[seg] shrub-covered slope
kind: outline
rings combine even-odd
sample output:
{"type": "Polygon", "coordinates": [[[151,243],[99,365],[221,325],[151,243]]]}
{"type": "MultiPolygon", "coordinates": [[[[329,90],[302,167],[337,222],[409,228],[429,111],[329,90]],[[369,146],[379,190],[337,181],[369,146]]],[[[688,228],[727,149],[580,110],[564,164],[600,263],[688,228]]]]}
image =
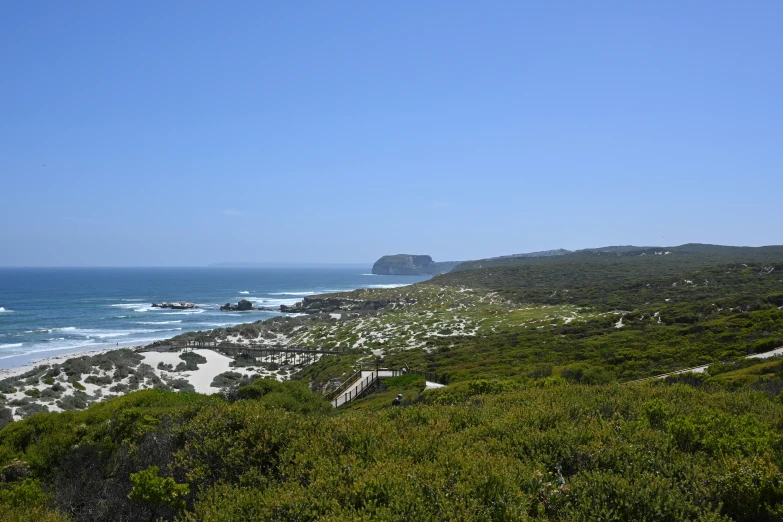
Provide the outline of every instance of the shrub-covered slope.
{"type": "Polygon", "coordinates": [[[275,343],[334,348],[342,355],[324,357],[283,383],[271,380],[241,381],[217,397],[146,389],[78,411],[33,414],[0,430],[0,520],[23,520],[26,513],[51,520],[515,520],[783,520],[783,403],[783,362],[743,358],[749,354],[766,353],[783,344],[783,258],[770,249],[755,257],[730,259],[707,248],[705,253],[636,255],[621,249],[566,262],[570,254],[549,260],[451,273],[412,287],[359,291],[313,298],[298,308],[306,315],[188,335],[202,339],[245,341],[274,338],[275,343]],[[317,393],[380,356],[385,366],[409,366],[414,372],[385,382],[378,392],[337,411],[317,393]],[[709,365],[705,372],[635,383],[627,381],[699,364],[709,365]],[[424,378],[448,384],[445,388],[423,392],[424,378]],[[403,407],[390,407],[390,398],[402,391],[403,407]]]}
{"type": "Polygon", "coordinates": [[[36,415],[0,431],[0,470],[11,477],[0,484],[0,501],[53,511],[81,520],[149,520],[151,516],[182,520],[671,520],[779,520],[783,513],[783,452],[780,433],[783,405],[763,392],[711,390],[661,383],[631,385],[524,387],[502,382],[470,381],[424,394],[422,402],[407,407],[329,415],[291,411],[251,398],[233,402],[154,390],[140,392],[93,407],[84,412],[36,415]]]}

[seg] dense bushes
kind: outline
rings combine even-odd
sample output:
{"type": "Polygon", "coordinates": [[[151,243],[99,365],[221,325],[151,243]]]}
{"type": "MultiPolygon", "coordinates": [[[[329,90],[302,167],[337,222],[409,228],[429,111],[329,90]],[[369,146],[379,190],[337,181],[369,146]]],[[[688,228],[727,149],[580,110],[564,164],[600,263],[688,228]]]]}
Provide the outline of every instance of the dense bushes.
{"type": "MultiPolygon", "coordinates": [[[[448,407],[424,405],[317,420],[283,416],[248,403],[197,418],[199,444],[192,445],[186,453],[192,458],[178,462],[200,478],[219,476],[224,482],[206,491],[186,520],[222,520],[245,516],[252,519],[287,518],[300,520],[383,519],[441,520],[446,519],[498,520],[535,518],[577,520],[725,520],[776,520],[781,501],[780,442],[775,426],[783,414],[783,408],[760,394],[704,393],[685,387],[643,385],[636,388],[567,386],[509,391],[500,383],[463,384],[468,402],[448,407]],[[710,439],[709,432],[724,430],[725,436],[710,439]],[[657,404],[660,418],[651,424],[657,404]],[[754,483],[759,489],[743,495],[754,483]],[[249,462],[245,465],[237,459],[240,454],[249,462]]],[[[431,394],[440,402],[448,390],[443,389],[431,394]]]]}
{"type": "Polygon", "coordinates": [[[558,520],[778,520],[783,499],[783,445],[777,428],[783,421],[783,404],[763,393],[714,391],[661,383],[620,386],[554,385],[524,388],[505,381],[471,381],[425,393],[423,403],[407,407],[326,415],[330,407],[300,384],[259,380],[239,390],[240,401],[233,403],[203,396],[147,390],[99,404],[81,412],[36,416],[0,430],[0,469],[20,459],[29,463],[30,475],[11,482],[16,488],[27,480],[41,480],[54,506],[81,520],[117,520],[156,516],[186,520],[279,519],[316,520],[376,519],[441,520],[515,520],[532,518],[558,520]],[[148,484],[177,497],[130,495],[135,483],[143,476],[148,484]]]}
{"type": "Polygon", "coordinates": [[[304,413],[331,413],[333,409],[330,403],[324,400],[323,396],[313,393],[306,384],[298,381],[290,381],[280,382],[275,379],[267,378],[265,379],[256,379],[252,384],[240,387],[238,393],[238,399],[252,400],[259,404],[271,408],[279,408],[288,411],[304,413]]]}

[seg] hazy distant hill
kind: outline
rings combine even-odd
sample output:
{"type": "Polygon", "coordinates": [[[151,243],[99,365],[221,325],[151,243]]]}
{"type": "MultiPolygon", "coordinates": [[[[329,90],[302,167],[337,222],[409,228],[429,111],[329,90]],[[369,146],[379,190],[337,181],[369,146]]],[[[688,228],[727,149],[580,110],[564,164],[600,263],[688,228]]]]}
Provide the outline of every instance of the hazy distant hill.
{"type": "Polygon", "coordinates": [[[466,270],[488,266],[500,266],[519,259],[544,258],[560,256],[572,253],[571,251],[564,249],[556,249],[536,252],[515,254],[490,258],[479,260],[463,262],[454,267],[454,270],[466,270]]]}
{"type": "Polygon", "coordinates": [[[454,268],[453,272],[484,268],[521,266],[529,264],[550,263],[574,263],[599,258],[603,259],[642,258],[648,256],[664,256],[668,263],[694,268],[719,263],[752,262],[763,262],[767,260],[778,260],[783,253],[783,246],[741,247],[692,243],[673,247],[649,246],[611,246],[586,249],[575,251],[559,250],[547,251],[561,253],[549,255],[535,255],[539,253],[516,255],[470,261],[459,264],[454,268]],[[675,257],[678,261],[672,262],[675,257]]]}

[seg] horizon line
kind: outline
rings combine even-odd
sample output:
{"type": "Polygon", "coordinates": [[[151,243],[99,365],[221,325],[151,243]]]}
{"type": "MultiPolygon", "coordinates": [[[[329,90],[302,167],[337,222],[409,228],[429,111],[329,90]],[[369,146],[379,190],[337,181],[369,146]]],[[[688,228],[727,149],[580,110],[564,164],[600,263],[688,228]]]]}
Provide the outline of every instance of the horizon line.
{"type": "Polygon", "coordinates": [[[0,269],[60,269],[71,268],[75,269],[92,268],[213,268],[217,269],[222,268],[278,268],[295,267],[299,268],[314,267],[370,267],[374,264],[371,262],[347,263],[320,263],[316,262],[306,263],[293,262],[285,263],[260,263],[255,265],[251,264],[220,264],[198,265],[0,265],[0,269]]]}

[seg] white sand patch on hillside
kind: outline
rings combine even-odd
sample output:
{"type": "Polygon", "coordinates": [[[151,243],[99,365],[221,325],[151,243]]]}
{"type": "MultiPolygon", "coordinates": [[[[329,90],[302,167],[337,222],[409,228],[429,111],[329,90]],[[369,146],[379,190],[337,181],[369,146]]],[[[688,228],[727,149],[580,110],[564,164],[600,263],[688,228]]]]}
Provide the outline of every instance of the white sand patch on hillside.
{"type": "MultiPolygon", "coordinates": [[[[204,394],[212,394],[218,392],[219,388],[213,388],[211,384],[215,376],[225,372],[235,370],[228,365],[232,360],[231,358],[208,349],[197,349],[192,352],[199,354],[207,359],[207,363],[198,365],[198,370],[173,374],[181,378],[185,379],[195,388],[196,392],[204,394]]],[[[160,371],[156,368],[161,361],[165,364],[170,364],[175,367],[183,360],[179,358],[180,352],[148,352],[142,354],[144,358],[143,362],[151,366],[159,375],[160,371]]]]}
{"type": "Polygon", "coordinates": [[[222,373],[232,370],[229,364],[233,359],[211,350],[194,350],[199,354],[207,358],[207,364],[200,364],[198,370],[190,373],[188,379],[198,393],[213,394],[219,390],[211,386],[214,377],[222,373]]]}
{"type": "MultiPolygon", "coordinates": [[[[153,369],[157,370],[157,365],[160,363],[169,364],[175,367],[184,360],[179,358],[180,352],[146,352],[141,354],[143,358],[143,363],[150,365],[153,369]]],[[[194,350],[199,352],[202,350],[194,350]]]]}

